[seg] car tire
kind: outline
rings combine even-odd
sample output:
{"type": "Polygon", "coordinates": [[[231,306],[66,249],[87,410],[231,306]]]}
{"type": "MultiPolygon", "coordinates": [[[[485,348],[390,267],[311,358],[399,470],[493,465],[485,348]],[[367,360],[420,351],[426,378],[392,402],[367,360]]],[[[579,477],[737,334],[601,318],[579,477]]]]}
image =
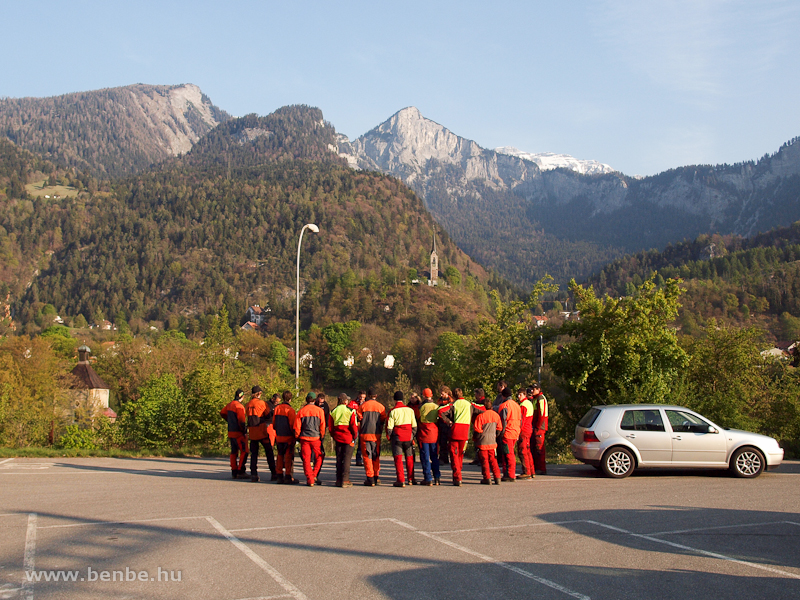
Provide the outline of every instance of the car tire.
{"type": "Polygon", "coordinates": [[[744,447],[736,450],[731,457],[730,466],[730,470],[736,477],[743,478],[754,478],[759,476],[763,471],[766,465],[765,457],[758,449],[751,447],[744,447]]]}
{"type": "Polygon", "coordinates": [[[634,471],[635,465],[635,459],[632,453],[627,449],[623,447],[615,447],[608,450],[604,455],[601,462],[601,469],[608,477],[615,478],[624,478],[630,475],[634,471]]]}

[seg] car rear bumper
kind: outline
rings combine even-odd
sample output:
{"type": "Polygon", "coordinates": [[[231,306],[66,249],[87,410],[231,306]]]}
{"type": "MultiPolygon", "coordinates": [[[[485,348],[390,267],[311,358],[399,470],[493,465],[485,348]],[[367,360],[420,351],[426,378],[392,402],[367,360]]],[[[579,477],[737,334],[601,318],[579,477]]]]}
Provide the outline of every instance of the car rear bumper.
{"type": "Polygon", "coordinates": [[[585,444],[573,440],[570,446],[574,457],[578,460],[587,464],[599,464],[603,451],[599,443],[585,444]]]}

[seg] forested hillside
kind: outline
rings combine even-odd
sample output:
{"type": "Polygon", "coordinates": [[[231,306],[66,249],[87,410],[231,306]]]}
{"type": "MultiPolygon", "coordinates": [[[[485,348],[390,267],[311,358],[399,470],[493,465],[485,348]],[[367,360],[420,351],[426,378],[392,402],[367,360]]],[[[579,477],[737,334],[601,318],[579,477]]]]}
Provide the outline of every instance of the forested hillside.
{"type": "Polygon", "coordinates": [[[757,324],[769,331],[774,340],[800,340],[800,221],[790,227],[777,229],[748,238],[737,236],[702,235],[693,241],[668,246],[663,252],[653,251],[638,253],[613,262],[589,280],[600,294],[608,293],[613,296],[629,295],[643,281],[655,273],[657,282],[677,276],[685,281],[686,293],[682,298],[680,322],[687,333],[696,332],[698,327],[711,318],[738,324],[757,324]]]}
{"type": "Polygon", "coordinates": [[[61,166],[73,167],[98,177],[122,176],[137,172],[177,154],[188,152],[198,139],[218,124],[231,117],[215,105],[194,85],[158,86],[138,84],[129,86],[69,94],[47,98],[0,98],[0,136],[8,137],[19,146],[35,152],[61,166]]]}
{"type": "Polygon", "coordinates": [[[395,178],[350,170],[327,147],[335,134],[318,109],[288,106],[267,117],[250,116],[221,125],[187,155],[133,178],[113,181],[107,193],[84,191],[74,196],[56,199],[12,194],[4,199],[0,219],[7,243],[16,253],[18,266],[33,262],[40,273],[21,283],[9,263],[4,264],[18,324],[31,333],[43,325],[42,312],[49,305],[64,318],[92,322],[104,319],[128,323],[136,330],[167,327],[191,334],[206,330],[208,317],[227,304],[233,325],[237,325],[249,303],[272,307],[271,329],[278,334],[288,331],[293,307],[297,236],[304,223],[316,223],[322,232],[304,237],[302,267],[304,316],[319,324],[354,319],[397,331],[403,328],[467,327],[475,315],[485,311],[487,274],[458,249],[444,232],[436,234],[442,270],[449,273],[451,287],[437,289],[438,296],[410,281],[427,270],[435,224],[417,196],[395,178]]]}

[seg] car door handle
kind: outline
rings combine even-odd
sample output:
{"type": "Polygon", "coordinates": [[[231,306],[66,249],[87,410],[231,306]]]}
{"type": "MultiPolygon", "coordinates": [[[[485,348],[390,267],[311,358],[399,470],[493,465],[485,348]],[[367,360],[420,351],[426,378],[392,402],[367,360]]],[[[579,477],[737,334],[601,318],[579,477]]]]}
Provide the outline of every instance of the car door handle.
{"type": "Polygon", "coordinates": [[[682,439],[681,436],[674,436],[672,439],[680,441],[682,439]]]}
{"type": "Polygon", "coordinates": [[[629,434],[624,437],[631,439],[635,439],[636,438],[635,434],[629,434]]]}

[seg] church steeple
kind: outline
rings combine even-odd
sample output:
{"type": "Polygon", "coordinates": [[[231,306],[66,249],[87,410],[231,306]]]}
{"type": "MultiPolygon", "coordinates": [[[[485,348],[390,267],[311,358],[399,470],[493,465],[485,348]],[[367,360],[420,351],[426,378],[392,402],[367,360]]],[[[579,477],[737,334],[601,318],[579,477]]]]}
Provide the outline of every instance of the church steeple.
{"type": "Polygon", "coordinates": [[[433,245],[430,257],[430,274],[429,285],[434,286],[438,285],[438,279],[439,265],[438,254],[436,248],[436,237],[434,229],[433,240],[433,245]]]}

